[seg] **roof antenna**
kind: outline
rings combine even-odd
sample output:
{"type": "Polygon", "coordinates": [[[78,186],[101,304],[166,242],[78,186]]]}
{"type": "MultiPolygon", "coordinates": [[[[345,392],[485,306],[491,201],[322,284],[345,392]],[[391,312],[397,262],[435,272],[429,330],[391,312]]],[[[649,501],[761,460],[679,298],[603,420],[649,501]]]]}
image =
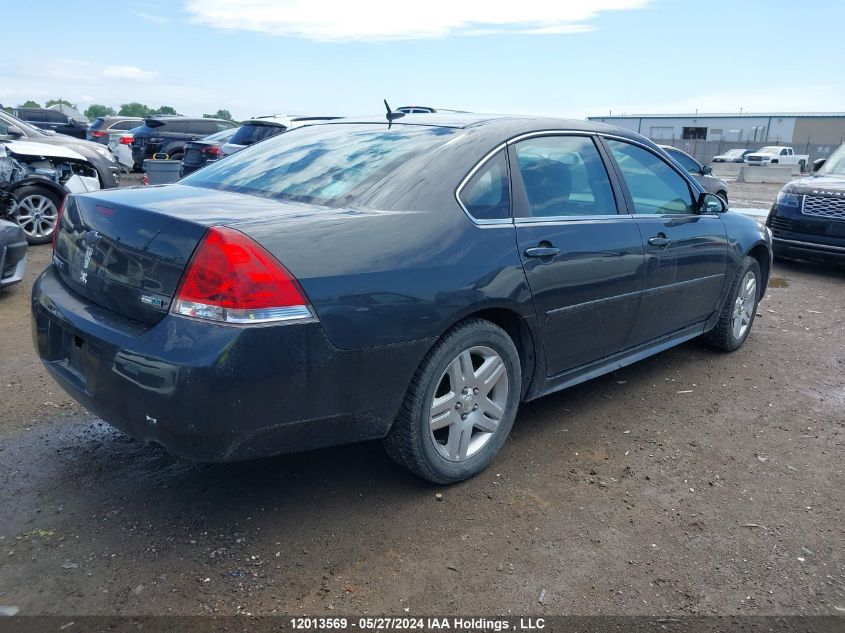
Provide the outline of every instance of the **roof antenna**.
{"type": "Polygon", "coordinates": [[[389,130],[393,121],[406,115],[405,113],[400,111],[393,111],[389,105],[386,99],[384,99],[384,104],[386,108],[386,117],[389,124],[388,128],[389,130]]]}

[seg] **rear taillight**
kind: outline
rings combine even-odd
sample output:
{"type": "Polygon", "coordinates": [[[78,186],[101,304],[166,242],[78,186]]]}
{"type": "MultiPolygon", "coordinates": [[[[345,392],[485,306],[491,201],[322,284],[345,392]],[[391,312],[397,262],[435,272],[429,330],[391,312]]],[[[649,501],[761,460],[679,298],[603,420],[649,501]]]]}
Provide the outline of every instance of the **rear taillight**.
{"type": "Polygon", "coordinates": [[[133,136],[131,135],[127,135],[125,136],[121,136],[119,139],[119,144],[126,145],[131,145],[133,141],[133,136]]]}
{"type": "Polygon", "coordinates": [[[67,197],[65,197],[61,204],[57,214],[56,224],[55,225],[52,238],[52,248],[55,253],[57,244],[57,240],[60,229],[63,214],[67,201],[67,197]]]}
{"type": "Polygon", "coordinates": [[[92,137],[96,138],[100,138],[106,136],[106,133],[102,131],[91,131],[90,133],[92,137]]]}
{"type": "Polygon", "coordinates": [[[221,150],[220,146],[211,146],[202,149],[200,153],[204,154],[217,157],[221,155],[221,150]]]}
{"type": "Polygon", "coordinates": [[[261,323],[311,318],[313,315],[304,294],[296,280],[273,256],[243,233],[226,227],[213,227],[208,229],[191,258],[184,273],[172,305],[172,313],[208,320],[238,324],[261,323]]]}

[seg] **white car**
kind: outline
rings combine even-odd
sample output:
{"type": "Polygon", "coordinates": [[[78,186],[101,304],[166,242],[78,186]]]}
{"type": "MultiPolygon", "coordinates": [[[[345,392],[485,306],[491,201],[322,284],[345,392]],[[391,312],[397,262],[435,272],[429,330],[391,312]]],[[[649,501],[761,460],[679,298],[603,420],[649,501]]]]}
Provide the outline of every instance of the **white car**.
{"type": "Polygon", "coordinates": [[[17,222],[24,231],[29,244],[50,243],[57,221],[61,205],[67,193],[82,193],[100,190],[100,180],[97,171],[83,155],[67,147],[15,140],[0,142],[0,190],[13,196],[16,203],[9,216],[17,222]]]}
{"type": "Polygon", "coordinates": [[[107,145],[114,155],[123,172],[128,173],[134,168],[134,159],[132,155],[131,144],[135,135],[130,131],[110,132],[107,145]]]}
{"type": "Polygon", "coordinates": [[[803,173],[809,160],[809,155],[801,155],[795,154],[792,147],[784,146],[766,146],[755,152],[746,155],[745,160],[746,164],[759,166],[776,164],[781,165],[799,165],[803,173]]]}

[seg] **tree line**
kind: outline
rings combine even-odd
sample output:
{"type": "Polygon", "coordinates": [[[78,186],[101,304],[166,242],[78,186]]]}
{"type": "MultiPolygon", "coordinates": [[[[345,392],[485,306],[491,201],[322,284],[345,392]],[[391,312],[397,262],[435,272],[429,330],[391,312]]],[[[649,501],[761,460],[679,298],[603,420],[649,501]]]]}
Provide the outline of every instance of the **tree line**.
{"type": "MultiPolygon", "coordinates": [[[[156,115],[180,115],[175,108],[165,105],[155,108],[139,102],[128,102],[120,105],[117,110],[113,107],[101,104],[91,104],[83,113],[88,119],[92,120],[98,117],[115,115],[139,117],[143,118],[156,115]]],[[[43,106],[34,100],[28,100],[16,107],[20,108],[48,108],[57,104],[64,104],[77,109],[77,105],[60,98],[47,100],[43,106]]],[[[214,118],[234,121],[231,113],[225,109],[220,109],[212,114],[203,114],[203,118],[214,118]]],[[[12,109],[7,107],[7,111],[12,109]]]]}

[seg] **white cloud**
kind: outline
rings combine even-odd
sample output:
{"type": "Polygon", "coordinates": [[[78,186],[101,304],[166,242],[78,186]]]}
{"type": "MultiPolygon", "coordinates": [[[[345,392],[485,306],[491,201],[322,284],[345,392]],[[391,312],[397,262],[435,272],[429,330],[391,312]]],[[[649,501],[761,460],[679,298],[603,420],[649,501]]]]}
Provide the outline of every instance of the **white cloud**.
{"type": "Polygon", "coordinates": [[[186,10],[193,22],[219,28],[252,31],[274,35],[299,37],[323,41],[374,41],[435,38],[453,35],[471,35],[508,32],[540,35],[584,32],[596,28],[587,23],[604,11],[633,9],[645,6],[651,0],[522,0],[507,3],[488,0],[429,0],[423,3],[397,4],[396,0],[366,0],[355,2],[347,0],[188,0],[186,10]]]}
{"type": "Polygon", "coordinates": [[[155,78],[158,74],[157,72],[142,69],[137,67],[125,65],[110,65],[104,67],[102,71],[102,75],[107,78],[112,79],[141,80],[147,80],[155,78]]]}

